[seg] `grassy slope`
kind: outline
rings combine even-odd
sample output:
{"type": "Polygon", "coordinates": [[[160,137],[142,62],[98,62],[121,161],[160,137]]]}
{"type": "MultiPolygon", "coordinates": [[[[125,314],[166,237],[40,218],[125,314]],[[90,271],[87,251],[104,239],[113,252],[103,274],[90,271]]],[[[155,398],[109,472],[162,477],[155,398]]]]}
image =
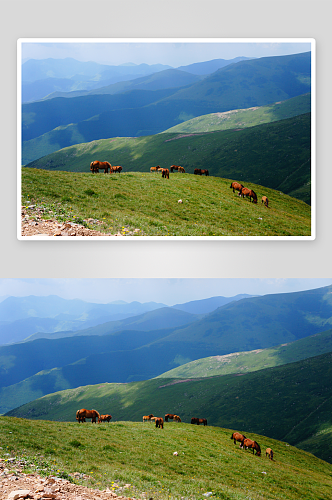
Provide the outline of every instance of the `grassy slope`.
{"type": "Polygon", "coordinates": [[[234,353],[222,356],[215,356],[204,358],[187,363],[158,376],[157,378],[196,378],[239,373],[246,373],[297,361],[332,351],[332,329],[324,332],[289,343],[281,345],[276,347],[251,351],[234,353]]]}
{"type": "Polygon", "coordinates": [[[100,226],[90,226],[114,234],[120,232],[125,235],[136,230],[136,235],[149,236],[305,236],[311,235],[311,208],[305,203],[274,190],[250,183],[246,185],[255,190],[258,197],[258,205],[250,203],[248,199],[242,199],[230,189],[230,180],[213,177],[205,177],[183,174],[170,174],[170,179],[163,179],[160,173],[142,173],[136,172],[113,175],[59,172],[24,168],[22,172],[22,206],[36,203],[45,209],[44,217],[81,222],[85,219],[92,218],[104,223],[100,226]],[[268,196],[271,205],[268,209],[260,203],[263,194],[268,196]],[[181,199],[184,203],[177,203],[181,199]]]}
{"type": "Polygon", "coordinates": [[[100,140],[69,147],[46,156],[29,164],[32,168],[78,172],[89,172],[90,164],[94,159],[107,160],[113,165],[122,165],[124,172],[138,171],[147,172],[151,166],[159,165],[164,168],[169,168],[173,164],[183,166],[187,173],[193,173],[195,168],[208,168],[210,175],[236,180],[245,183],[250,182],[278,190],[291,195],[293,192],[303,200],[310,203],[310,186],[311,176],[310,143],[311,115],[307,113],[293,118],[236,131],[232,130],[211,132],[194,135],[166,134],[136,138],[117,138],[100,140]]]}
{"type": "Polygon", "coordinates": [[[304,492],[306,500],[329,500],[332,486],[332,472],[331,465],[307,453],[281,442],[254,434],[249,436],[261,444],[263,453],[261,457],[253,456],[251,452],[239,449],[230,438],[232,431],[227,429],[180,424],[166,423],[164,429],[157,429],[151,424],[120,422],[99,425],[22,420],[13,418],[0,418],[3,451],[10,451],[17,456],[23,455],[28,464],[25,471],[33,471],[39,465],[38,472],[66,477],[68,473],[81,472],[89,477],[78,482],[102,489],[107,487],[121,495],[139,498],[152,498],[172,500],[181,498],[202,499],[205,492],[212,492],[213,498],[224,500],[242,500],[250,498],[254,500],[302,500],[304,492]],[[275,460],[271,461],[264,457],[266,446],[273,447],[275,460]],[[127,483],[128,489],[120,490],[127,483]],[[178,456],[172,455],[177,450],[178,456]]]}
{"type": "MultiPolygon", "coordinates": [[[[77,408],[95,408],[101,413],[111,413],[115,420],[141,421],[142,415],[151,413],[162,416],[167,412],[176,413],[188,424],[193,416],[205,417],[211,425],[258,433],[276,439],[285,440],[294,446],[304,441],[320,434],[322,430],[331,429],[330,418],[332,410],[332,388],[330,382],[332,374],[332,354],[328,353],[302,361],[242,375],[227,375],[191,380],[157,379],[127,384],[100,384],[72,389],[48,395],[13,410],[7,415],[26,418],[74,421],[77,408]]],[[[326,459],[332,463],[332,445],[325,441],[325,450],[316,446],[318,457],[323,451],[326,459]]]]}
{"type": "Polygon", "coordinates": [[[219,130],[227,130],[235,128],[245,128],[259,125],[263,123],[269,123],[297,116],[311,111],[311,94],[307,93],[272,105],[227,111],[222,113],[213,113],[206,115],[200,116],[184,122],[168,129],[163,133],[192,133],[209,132],[219,130]]]}

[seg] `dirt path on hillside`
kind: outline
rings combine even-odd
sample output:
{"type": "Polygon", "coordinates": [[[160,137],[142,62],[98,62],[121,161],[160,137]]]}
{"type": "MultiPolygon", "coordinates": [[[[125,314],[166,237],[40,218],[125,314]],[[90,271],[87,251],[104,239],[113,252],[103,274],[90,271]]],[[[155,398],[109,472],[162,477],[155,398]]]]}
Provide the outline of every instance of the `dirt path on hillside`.
{"type": "MultiPolygon", "coordinates": [[[[103,490],[88,488],[84,486],[72,483],[68,480],[53,476],[49,476],[44,478],[35,473],[31,474],[26,474],[22,473],[22,463],[14,458],[5,460],[0,458],[0,500],[21,500],[25,499],[42,500],[138,500],[138,497],[126,496],[120,496],[110,489],[103,490]]],[[[121,487],[114,482],[114,490],[126,492],[127,491],[133,492],[134,488],[128,484],[121,487]]],[[[79,473],[73,473],[72,477],[77,479],[88,480],[90,477],[79,473]]]]}

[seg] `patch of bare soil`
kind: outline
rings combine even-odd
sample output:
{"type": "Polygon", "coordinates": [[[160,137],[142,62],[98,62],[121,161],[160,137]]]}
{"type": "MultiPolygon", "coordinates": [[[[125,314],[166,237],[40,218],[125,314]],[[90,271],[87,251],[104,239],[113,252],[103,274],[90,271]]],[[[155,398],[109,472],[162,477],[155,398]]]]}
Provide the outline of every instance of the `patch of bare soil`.
{"type": "MultiPolygon", "coordinates": [[[[36,205],[32,205],[28,207],[21,207],[21,235],[24,236],[76,236],[123,236],[134,235],[138,233],[142,234],[139,229],[135,229],[132,231],[128,231],[124,234],[120,233],[106,233],[93,229],[84,226],[70,221],[60,222],[55,219],[43,219],[44,209],[36,205]]],[[[88,219],[83,222],[96,226],[104,224],[101,221],[93,219],[88,219]]]]}
{"type": "MultiPolygon", "coordinates": [[[[110,489],[102,490],[89,488],[55,476],[51,476],[44,478],[35,473],[31,474],[24,474],[21,469],[20,462],[16,460],[15,469],[8,469],[8,462],[0,458],[0,500],[21,500],[25,499],[42,500],[137,500],[131,497],[120,496],[110,489]]],[[[78,473],[74,473],[72,478],[89,479],[89,476],[78,473]]],[[[125,491],[132,486],[128,484],[120,488],[125,491]]]]}

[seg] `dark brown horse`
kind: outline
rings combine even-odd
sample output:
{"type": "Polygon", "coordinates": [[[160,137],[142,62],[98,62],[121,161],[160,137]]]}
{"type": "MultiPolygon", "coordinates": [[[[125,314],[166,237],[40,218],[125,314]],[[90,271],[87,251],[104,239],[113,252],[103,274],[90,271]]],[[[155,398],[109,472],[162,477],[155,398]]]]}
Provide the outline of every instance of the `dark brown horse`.
{"type": "Polygon", "coordinates": [[[253,199],[253,203],[256,203],[257,205],[257,197],[256,193],[252,190],[248,188],[244,187],[240,190],[239,195],[239,196],[244,197],[244,196],[249,197],[250,202],[251,202],[251,198],[253,199]]]}
{"type": "Polygon", "coordinates": [[[98,173],[99,171],[99,169],[104,169],[104,173],[108,173],[108,169],[112,170],[112,167],[110,163],[106,161],[102,162],[98,161],[92,161],[90,165],[90,169],[92,172],[93,173],[98,173]]]}
{"type": "Polygon", "coordinates": [[[191,418],[191,424],[194,424],[198,425],[203,424],[205,427],[207,424],[207,419],[203,418],[199,418],[193,417],[195,418],[191,418]]]}
{"type": "Polygon", "coordinates": [[[164,421],[162,417],[158,417],[160,418],[156,418],[155,423],[157,428],[158,427],[163,429],[164,423],[164,421]]]}
{"type": "Polygon", "coordinates": [[[165,178],[169,179],[169,169],[162,169],[162,177],[165,178]]]}
{"type": "Polygon", "coordinates": [[[261,456],[261,449],[259,445],[256,441],[252,441],[251,439],[246,438],[243,442],[243,446],[245,449],[252,448],[254,454],[256,449],[256,454],[257,456],[261,456]]]}
{"type": "Polygon", "coordinates": [[[167,423],[169,419],[172,420],[173,420],[176,415],[174,414],[165,414],[165,420],[167,423]]]}
{"type": "Polygon", "coordinates": [[[172,165],[170,168],[170,172],[173,173],[174,170],[177,170],[178,171],[180,167],[176,165],[172,165]]]}
{"type": "Polygon", "coordinates": [[[242,190],[244,186],[241,184],[235,181],[233,183],[232,181],[230,188],[233,188],[233,193],[236,191],[234,190],[241,191],[241,188],[242,190]]]}
{"type": "Polygon", "coordinates": [[[246,438],[247,437],[237,432],[235,432],[231,435],[231,439],[235,440],[234,441],[234,443],[235,445],[237,441],[240,442],[240,447],[243,448],[243,442],[246,438]]]}
{"type": "Polygon", "coordinates": [[[112,416],[108,414],[104,415],[100,415],[100,417],[98,419],[98,423],[105,422],[110,422],[110,421],[112,418],[112,416]]]}
{"type": "Polygon", "coordinates": [[[209,171],[205,169],[194,169],[194,174],[197,175],[204,175],[208,176],[209,175],[209,171]]]}
{"type": "Polygon", "coordinates": [[[80,424],[81,421],[82,423],[86,421],[84,420],[87,418],[91,418],[91,422],[94,423],[100,418],[100,414],[95,410],[94,409],[92,410],[81,409],[76,412],[76,418],[80,424]]]}

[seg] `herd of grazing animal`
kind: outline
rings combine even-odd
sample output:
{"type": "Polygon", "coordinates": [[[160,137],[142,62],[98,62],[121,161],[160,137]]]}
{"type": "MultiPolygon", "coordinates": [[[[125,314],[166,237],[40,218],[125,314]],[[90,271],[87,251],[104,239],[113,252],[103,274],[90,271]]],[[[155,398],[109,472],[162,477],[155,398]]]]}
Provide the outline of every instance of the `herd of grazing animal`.
{"type": "MultiPolygon", "coordinates": [[[[119,166],[113,166],[107,161],[102,162],[97,160],[91,162],[90,169],[92,173],[99,173],[99,170],[104,170],[104,173],[121,173],[123,167],[119,166]]],[[[231,183],[230,189],[231,187],[235,193],[235,191],[239,191],[238,195],[243,198],[245,197],[249,197],[249,201],[257,205],[257,196],[255,192],[251,189],[247,188],[238,182],[235,181],[231,183]]],[[[162,178],[169,179],[169,174],[174,172],[176,169],[178,172],[185,173],[185,169],[183,167],[175,165],[171,165],[170,169],[166,168],[163,168],[158,165],[158,166],[150,168],[150,172],[162,172],[162,178]]],[[[200,169],[196,168],[194,171],[194,175],[209,175],[209,171],[205,169],[200,169]]],[[[262,196],[262,202],[267,209],[269,205],[269,201],[266,196],[262,196]]]]}
{"type": "MultiPolygon", "coordinates": [[[[257,205],[257,197],[256,193],[252,190],[243,186],[241,183],[235,181],[231,183],[230,188],[232,188],[234,193],[235,191],[239,191],[238,195],[243,198],[245,197],[249,197],[249,199],[250,203],[252,198],[253,203],[257,205]]],[[[269,208],[268,207],[269,200],[266,196],[262,196],[262,203],[264,203],[265,207],[269,208]]]]}
{"type": "MultiPolygon", "coordinates": [[[[257,456],[261,456],[261,449],[258,443],[257,442],[250,439],[238,432],[234,432],[231,436],[231,438],[234,442],[235,445],[236,443],[237,442],[241,442],[240,443],[239,447],[243,449],[251,449],[253,450],[253,454],[255,454],[255,450],[256,450],[256,454],[257,456]]],[[[272,449],[267,447],[266,451],[266,455],[269,459],[273,460],[274,454],[272,449]]]]}
{"type": "Polygon", "coordinates": [[[90,163],[90,171],[93,173],[99,173],[99,170],[104,170],[104,173],[114,173],[121,173],[123,167],[119,166],[112,166],[109,162],[105,161],[104,162],[98,161],[97,160],[90,163]]]}
{"type": "MultiPolygon", "coordinates": [[[[93,409],[91,410],[81,409],[76,412],[76,420],[80,423],[86,422],[86,419],[91,419],[91,423],[96,423],[98,418],[98,423],[109,422],[112,418],[111,414],[100,415],[98,411],[93,409]]],[[[238,432],[233,432],[231,438],[236,445],[236,442],[240,442],[240,448],[245,449],[252,449],[254,455],[256,450],[256,456],[261,456],[261,449],[258,443],[250,439],[238,432]]],[[[156,417],[152,414],[143,416],[143,422],[154,422],[156,428],[164,429],[164,421],[167,422],[170,420],[181,423],[181,418],[177,415],[168,413],[163,417],[156,417]]],[[[191,420],[191,424],[207,426],[207,418],[201,418],[193,417],[191,420]]],[[[274,455],[273,450],[270,448],[266,448],[266,456],[273,461],[274,455]]]]}
{"type": "Polygon", "coordinates": [[[76,412],[76,419],[78,423],[82,423],[86,422],[86,419],[90,419],[91,417],[91,423],[96,423],[98,418],[98,423],[104,422],[105,421],[109,422],[112,418],[111,414],[100,415],[98,411],[93,409],[91,410],[81,409],[76,412]]]}

